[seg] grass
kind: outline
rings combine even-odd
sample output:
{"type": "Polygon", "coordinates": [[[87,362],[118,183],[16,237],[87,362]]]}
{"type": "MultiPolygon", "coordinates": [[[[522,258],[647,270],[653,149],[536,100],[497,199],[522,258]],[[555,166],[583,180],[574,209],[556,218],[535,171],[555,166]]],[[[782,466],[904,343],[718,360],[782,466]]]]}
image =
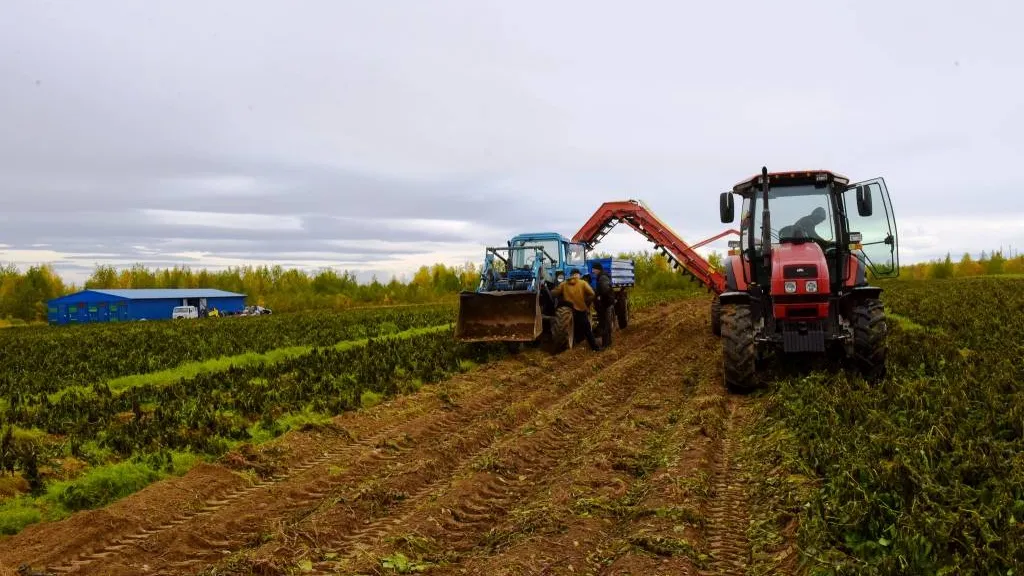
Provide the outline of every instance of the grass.
{"type": "MultiPolygon", "coordinates": [[[[329,423],[332,417],[327,414],[312,411],[307,408],[303,411],[287,413],[278,418],[268,427],[261,422],[255,422],[248,430],[252,439],[244,443],[257,444],[262,444],[293,429],[300,429],[307,426],[320,426],[329,423]]],[[[242,443],[237,441],[235,445],[242,443]]]]}
{"type": "Polygon", "coordinates": [[[50,484],[44,493],[35,497],[27,495],[12,499],[0,504],[0,535],[11,535],[21,531],[25,526],[42,521],[60,520],[75,511],[100,507],[133,493],[162,478],[184,474],[201,459],[198,455],[182,452],[169,452],[163,464],[156,464],[155,459],[128,461],[93,467],[77,478],[50,484]]]}

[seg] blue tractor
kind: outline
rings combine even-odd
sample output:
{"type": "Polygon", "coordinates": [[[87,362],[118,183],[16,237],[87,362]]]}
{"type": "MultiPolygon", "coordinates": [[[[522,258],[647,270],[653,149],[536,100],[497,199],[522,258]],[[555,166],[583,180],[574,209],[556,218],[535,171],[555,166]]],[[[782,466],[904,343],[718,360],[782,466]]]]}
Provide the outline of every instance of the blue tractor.
{"type": "Polygon", "coordinates": [[[615,304],[607,310],[607,318],[597,318],[597,322],[608,322],[613,328],[625,328],[628,324],[628,291],[635,283],[633,260],[620,259],[586,259],[586,244],[573,242],[556,232],[518,234],[507,242],[507,247],[487,247],[479,285],[475,291],[462,291],[455,337],[462,341],[485,341],[518,344],[538,341],[542,336],[549,340],[555,352],[572,348],[576,332],[570,305],[553,296],[552,291],[556,286],[570,276],[573,269],[579,269],[584,280],[596,289],[597,279],[592,267],[599,262],[611,279],[615,298],[615,304]]]}

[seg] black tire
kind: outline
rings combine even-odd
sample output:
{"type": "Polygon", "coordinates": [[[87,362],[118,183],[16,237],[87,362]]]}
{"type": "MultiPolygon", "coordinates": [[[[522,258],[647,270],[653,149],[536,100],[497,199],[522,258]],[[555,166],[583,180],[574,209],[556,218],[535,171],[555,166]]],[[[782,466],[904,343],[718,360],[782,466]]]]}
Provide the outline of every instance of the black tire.
{"type": "Polygon", "coordinates": [[[574,343],[574,332],[573,311],[571,307],[567,306],[561,306],[556,309],[556,314],[551,326],[552,336],[552,341],[554,352],[558,352],[571,349],[574,343]]]}
{"type": "Polygon", "coordinates": [[[719,297],[716,295],[712,301],[711,306],[711,327],[712,333],[716,336],[722,336],[722,322],[721,318],[722,312],[722,306],[719,297]]]}
{"type": "Polygon", "coordinates": [[[756,373],[756,347],[751,312],[749,306],[730,304],[721,307],[721,325],[723,356],[723,368],[725,384],[728,390],[735,392],[749,392],[757,386],[756,373]]]}
{"type": "Polygon", "coordinates": [[[618,322],[618,326],[621,330],[627,328],[629,319],[628,293],[622,292],[617,296],[614,306],[615,312],[618,322]]]}
{"type": "Polygon", "coordinates": [[[858,370],[867,381],[877,383],[885,378],[887,371],[886,367],[887,351],[887,325],[883,303],[877,299],[867,299],[854,306],[852,314],[852,322],[854,330],[854,361],[858,370]]]}

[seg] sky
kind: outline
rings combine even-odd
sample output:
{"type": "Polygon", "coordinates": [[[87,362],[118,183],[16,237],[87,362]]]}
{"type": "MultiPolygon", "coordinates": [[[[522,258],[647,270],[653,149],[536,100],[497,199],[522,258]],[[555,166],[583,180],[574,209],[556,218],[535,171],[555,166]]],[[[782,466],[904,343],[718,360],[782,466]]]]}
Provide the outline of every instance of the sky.
{"type": "MultiPolygon", "coordinates": [[[[368,277],[410,276],[420,264],[482,262],[484,249],[522,231],[556,231],[571,237],[605,200],[640,199],[691,244],[725,229],[718,216],[718,194],[766,166],[773,171],[827,167],[859,181],[883,176],[892,198],[903,263],[998,248],[1024,248],[1024,198],[1015,171],[1024,152],[1024,38],[1018,30],[1024,7],[1020,2],[734,2],[730,3],[434,0],[430,2],[108,1],[5,0],[0,16],[0,260],[21,266],[50,263],[67,278],[81,283],[97,264],[210,267],[271,264],[308,269],[331,267],[368,277]]],[[[610,252],[652,248],[642,237],[621,225],[598,248],[610,252]]]]}

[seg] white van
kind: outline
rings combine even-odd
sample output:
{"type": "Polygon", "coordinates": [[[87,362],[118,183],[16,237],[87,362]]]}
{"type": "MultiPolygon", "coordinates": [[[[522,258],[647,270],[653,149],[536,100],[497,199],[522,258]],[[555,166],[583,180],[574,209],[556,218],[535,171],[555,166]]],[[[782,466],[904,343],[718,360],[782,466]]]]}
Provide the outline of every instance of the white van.
{"type": "Polygon", "coordinates": [[[199,316],[197,307],[193,306],[176,306],[172,312],[172,319],[187,319],[198,318],[199,316]]]}

